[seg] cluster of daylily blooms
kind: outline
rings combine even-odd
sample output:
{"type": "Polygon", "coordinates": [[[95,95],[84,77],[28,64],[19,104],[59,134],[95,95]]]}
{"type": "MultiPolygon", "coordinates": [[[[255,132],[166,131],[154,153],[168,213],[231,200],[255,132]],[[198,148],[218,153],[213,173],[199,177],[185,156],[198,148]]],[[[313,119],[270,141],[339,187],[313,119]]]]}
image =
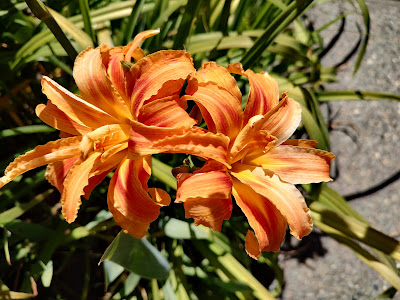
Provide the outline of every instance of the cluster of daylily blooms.
{"type": "Polygon", "coordinates": [[[37,106],[36,113],[47,124],[61,131],[60,139],[40,146],[14,160],[7,168],[4,176],[0,180],[0,188],[26,171],[47,164],[46,178],[61,192],[62,213],[68,223],[76,219],[82,196],[87,199],[93,189],[114,169],[107,196],[108,206],[116,221],[125,231],[139,239],[147,233],[150,223],[158,217],[161,207],[170,203],[170,196],[160,188],[148,188],[147,183],[151,173],[151,155],[159,153],[184,153],[204,158],[206,162],[198,171],[177,173],[178,188],[176,202],[183,203],[187,218],[193,218],[196,225],[201,224],[220,231],[223,220],[229,219],[232,211],[232,195],[246,216],[254,232],[249,230],[246,237],[246,251],[256,259],[262,251],[277,251],[282,243],[288,225],[293,235],[300,239],[312,231],[312,221],[303,197],[293,184],[329,181],[329,165],[334,156],[330,153],[315,149],[315,141],[288,139],[300,123],[301,111],[298,103],[283,94],[280,102],[277,82],[265,73],[256,74],[250,70],[244,70],[240,64],[230,65],[226,68],[211,62],[203,64],[199,72],[195,70],[189,52],[171,50],[161,51],[145,56],[139,45],[143,40],[158,33],[157,29],[140,33],[128,46],[111,48],[104,45],[83,51],[76,59],[73,74],[81,95],[75,95],[47,77],[42,77],[42,89],[49,102],[37,106]],[[245,109],[241,107],[242,95],[231,73],[247,77],[250,84],[250,91],[245,109]],[[189,114],[186,110],[188,99],[196,103],[189,114]],[[203,118],[208,130],[196,126],[203,118]],[[186,80],[187,84],[182,97],[181,92],[186,80]]]}

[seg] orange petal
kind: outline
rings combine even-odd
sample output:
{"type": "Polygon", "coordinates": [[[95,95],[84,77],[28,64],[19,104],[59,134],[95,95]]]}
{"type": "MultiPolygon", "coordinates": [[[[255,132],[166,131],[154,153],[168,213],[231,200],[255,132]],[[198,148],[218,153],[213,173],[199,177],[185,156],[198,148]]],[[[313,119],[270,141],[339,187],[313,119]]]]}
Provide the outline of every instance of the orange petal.
{"type": "MultiPolygon", "coordinates": [[[[293,184],[282,182],[277,175],[273,174],[272,172],[268,173],[261,168],[236,163],[232,168],[231,175],[238,179],[238,180],[252,189],[256,193],[269,200],[285,218],[288,224],[292,235],[299,239],[311,232],[312,228],[312,222],[309,210],[302,195],[293,184]]],[[[236,188],[235,183],[234,181],[234,188],[236,188]]]]}
{"type": "Polygon", "coordinates": [[[124,142],[128,140],[131,127],[127,124],[113,124],[111,125],[106,125],[95,130],[83,136],[80,148],[83,158],[85,158],[93,151],[115,145],[124,142]]]}
{"type": "Polygon", "coordinates": [[[97,152],[93,152],[86,160],[78,159],[70,169],[64,181],[64,187],[61,198],[62,209],[62,213],[65,219],[68,223],[72,223],[76,219],[78,210],[81,203],[81,196],[84,195],[84,188],[88,185],[89,181],[89,175],[94,165],[96,160],[100,158],[101,153],[97,152]]]}
{"type": "Polygon", "coordinates": [[[140,160],[136,161],[126,159],[119,165],[112,178],[109,186],[108,197],[107,195],[109,206],[113,207],[121,214],[125,217],[135,222],[144,223],[149,223],[153,221],[158,217],[160,209],[160,205],[151,198],[147,191],[143,187],[139,179],[138,175],[141,164],[140,160]]]}
{"type": "Polygon", "coordinates": [[[256,115],[263,115],[270,111],[274,107],[278,104],[279,100],[279,88],[276,80],[266,73],[263,72],[255,74],[253,71],[249,70],[245,71],[240,63],[236,63],[228,66],[228,71],[232,73],[241,75],[246,76],[249,80],[250,86],[250,90],[246,106],[244,113],[244,124],[246,124],[250,118],[256,115]]]}
{"type": "Polygon", "coordinates": [[[248,156],[244,160],[244,164],[256,165],[261,166],[265,169],[271,170],[278,175],[283,180],[293,184],[305,184],[331,181],[332,180],[329,175],[330,163],[334,156],[332,153],[316,149],[311,148],[287,145],[281,145],[271,149],[264,154],[262,153],[254,153],[248,156]]]}
{"type": "Polygon", "coordinates": [[[302,147],[315,148],[318,142],[314,140],[300,139],[289,139],[282,143],[282,145],[287,145],[298,146],[302,147]]]}
{"type": "Polygon", "coordinates": [[[297,128],[300,123],[301,119],[301,109],[299,104],[294,100],[286,97],[276,106],[264,116],[264,122],[261,129],[268,130],[270,134],[278,138],[277,144],[280,144],[288,139],[294,132],[297,128]]]}
{"type": "Polygon", "coordinates": [[[264,121],[264,117],[260,115],[251,118],[247,124],[243,128],[235,139],[230,151],[230,159],[231,163],[241,160],[249,151],[253,151],[255,149],[259,149],[260,151],[264,151],[273,146],[277,140],[274,136],[270,135],[268,131],[262,130],[261,131],[261,127],[264,121]]]}
{"type": "Polygon", "coordinates": [[[190,127],[196,124],[196,120],[192,119],[187,113],[178,103],[174,97],[165,97],[167,98],[158,99],[150,102],[146,104],[141,108],[139,116],[138,121],[146,125],[151,125],[161,127],[190,127]]]}
{"type": "Polygon", "coordinates": [[[35,110],[37,116],[44,122],[52,127],[65,132],[69,133],[73,135],[81,135],[92,131],[92,129],[82,124],[78,123],[71,119],[62,111],[49,100],[47,103],[47,105],[41,104],[38,105],[35,110]]]}
{"type": "Polygon", "coordinates": [[[213,82],[209,82],[205,83],[197,80],[198,75],[189,77],[188,84],[186,91],[187,96],[181,97],[186,100],[194,100],[200,109],[209,131],[216,133],[221,133],[233,139],[239,132],[242,126],[243,112],[241,106],[236,97],[227,90],[213,82]]]}
{"type": "Polygon", "coordinates": [[[133,118],[128,107],[123,99],[123,95],[119,95],[108,76],[104,65],[103,64],[100,48],[88,48],[80,53],[76,58],[73,71],[73,75],[76,83],[81,93],[82,98],[112,116],[123,122],[128,122],[126,121],[133,118]]]}
{"type": "Polygon", "coordinates": [[[156,35],[160,32],[160,29],[155,29],[157,30],[149,30],[141,32],[135,36],[134,41],[125,48],[128,48],[129,49],[126,54],[125,56],[125,60],[129,62],[131,61],[132,56],[134,52],[139,46],[141,42],[150,37],[156,35]]]}
{"type": "Polygon", "coordinates": [[[70,92],[46,76],[43,76],[41,81],[42,85],[42,92],[46,95],[48,99],[71,119],[78,123],[94,129],[107,124],[111,124],[120,123],[117,119],[109,115],[103,111],[70,92]]]}
{"type": "Polygon", "coordinates": [[[226,199],[191,199],[184,202],[185,218],[193,218],[196,226],[203,225],[215,231],[221,231],[222,224],[223,220],[227,220],[230,218],[232,210],[232,201],[230,197],[226,199]]]}
{"type": "Polygon", "coordinates": [[[114,206],[114,199],[112,198],[108,198],[108,204],[109,210],[113,215],[115,222],[123,229],[125,233],[129,234],[135,238],[139,239],[145,236],[147,232],[150,225],[150,222],[140,223],[142,222],[137,222],[133,220],[130,218],[126,217],[117,210],[114,206]]]}
{"type": "Polygon", "coordinates": [[[211,81],[218,84],[218,86],[222,87],[234,95],[240,105],[242,101],[242,95],[237,85],[237,82],[227,69],[221,66],[214,62],[207,62],[202,65],[200,70],[196,73],[196,77],[199,82],[207,82],[211,81]]]}
{"type": "Polygon", "coordinates": [[[157,99],[179,94],[188,75],[195,70],[193,66],[192,59],[188,53],[184,51],[170,50],[164,50],[148,55],[137,62],[127,74],[127,83],[128,95],[131,95],[132,103],[132,108],[133,114],[137,117],[144,102],[150,99],[157,99]]]}
{"type": "Polygon", "coordinates": [[[78,157],[74,157],[69,159],[48,164],[45,175],[46,179],[55,187],[56,187],[59,192],[62,193],[64,186],[64,181],[70,169],[73,165],[78,159],[78,157]]]}
{"type": "Polygon", "coordinates": [[[136,159],[146,155],[168,152],[169,153],[185,153],[194,155],[205,158],[211,158],[228,166],[227,161],[227,149],[229,142],[229,138],[220,134],[214,134],[194,127],[189,129],[184,127],[180,128],[170,128],[151,126],[147,126],[138,122],[132,122],[132,128],[129,143],[129,159],[136,159]]]}
{"type": "Polygon", "coordinates": [[[62,139],[61,139],[47,143],[47,144],[38,146],[25,154],[18,157],[11,163],[8,166],[5,171],[5,175],[0,178],[0,188],[18,176],[30,170],[53,162],[60,161],[80,155],[79,144],[83,137],[80,136],[62,139]]]}
{"type": "Polygon", "coordinates": [[[185,173],[179,174],[177,178],[178,182],[177,195],[176,202],[184,202],[190,199],[200,199],[204,198],[213,199],[225,199],[230,197],[232,188],[232,183],[230,178],[225,172],[219,171],[209,171],[211,172],[191,174],[185,173]]]}
{"type": "Polygon", "coordinates": [[[203,225],[220,232],[223,220],[229,219],[232,211],[232,202],[230,197],[232,188],[232,182],[230,178],[225,172],[217,171],[211,171],[211,172],[191,174],[187,173],[182,173],[177,176],[178,182],[177,195],[176,202],[184,202],[185,217],[194,219],[195,225],[203,225]]]}
{"type": "Polygon", "coordinates": [[[257,260],[259,254],[264,251],[278,251],[283,241],[286,231],[287,222],[280,212],[277,209],[269,200],[255,191],[249,186],[233,178],[233,194],[238,206],[242,209],[255,233],[255,237],[248,234],[246,237],[246,249],[249,255],[257,260]]]}
{"type": "Polygon", "coordinates": [[[114,48],[108,49],[107,53],[102,54],[103,58],[103,63],[107,71],[107,74],[111,81],[112,85],[117,91],[127,105],[127,107],[130,107],[130,101],[128,98],[125,86],[125,82],[126,78],[125,76],[125,72],[120,61],[124,60],[123,47],[119,48],[114,48]],[[110,58],[104,63],[104,58],[105,54],[110,58]]]}

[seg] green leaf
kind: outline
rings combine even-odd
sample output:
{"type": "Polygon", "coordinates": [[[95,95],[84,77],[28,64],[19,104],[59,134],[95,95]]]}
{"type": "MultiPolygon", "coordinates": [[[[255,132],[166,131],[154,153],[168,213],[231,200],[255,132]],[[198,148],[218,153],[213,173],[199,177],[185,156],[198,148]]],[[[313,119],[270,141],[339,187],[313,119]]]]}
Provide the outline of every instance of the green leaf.
{"type": "Polygon", "coordinates": [[[193,25],[197,18],[197,16],[203,0],[188,0],[181,22],[179,26],[178,31],[174,38],[174,43],[172,48],[176,50],[180,50],[187,44],[187,40],[191,32],[193,25]]]}
{"type": "Polygon", "coordinates": [[[164,163],[159,160],[152,157],[152,174],[167,185],[176,190],[177,188],[177,183],[175,178],[172,174],[172,167],[164,163]]]}
{"type": "Polygon", "coordinates": [[[202,226],[196,226],[187,222],[172,218],[166,223],[164,230],[166,236],[176,239],[207,239],[211,238],[211,234],[210,230],[206,227],[202,226]]]}
{"type": "Polygon", "coordinates": [[[361,47],[359,54],[356,61],[353,73],[354,74],[357,72],[360,66],[362,61],[365,54],[368,43],[370,32],[370,18],[368,8],[364,0],[356,0],[359,6],[360,7],[364,22],[365,28],[365,33],[361,47]]]}
{"type": "Polygon", "coordinates": [[[105,290],[108,290],[108,287],[110,283],[111,283],[121,275],[125,269],[120,265],[111,261],[106,260],[104,261],[103,262],[104,273],[105,281],[105,290]]]}
{"type": "Polygon", "coordinates": [[[79,0],[79,4],[84,24],[84,27],[86,34],[92,39],[90,40],[94,42],[96,40],[95,37],[95,33],[92,24],[90,15],[89,11],[90,12],[88,0],[79,0]]]}
{"type": "Polygon", "coordinates": [[[398,95],[384,93],[365,91],[351,91],[338,90],[334,91],[324,91],[315,93],[318,100],[322,102],[333,101],[356,100],[391,100],[400,101],[400,96],[398,95]]]}
{"type": "Polygon", "coordinates": [[[49,287],[51,283],[53,275],[53,262],[54,261],[50,260],[45,267],[44,271],[41,277],[41,280],[44,287],[49,287]]]}
{"type": "Polygon", "coordinates": [[[270,24],[266,29],[263,34],[263,35],[259,37],[252,47],[247,51],[243,57],[241,62],[244,68],[246,69],[252,66],[258,59],[264,51],[275,39],[284,29],[306,10],[313,0],[305,0],[303,1],[294,1],[281,12],[270,24]]]}
{"type": "Polygon", "coordinates": [[[49,126],[45,125],[27,125],[29,126],[16,127],[16,128],[1,130],[0,133],[0,138],[15,136],[22,134],[28,134],[39,133],[52,132],[56,131],[55,129],[49,126]]]}
{"type": "Polygon", "coordinates": [[[129,235],[121,231],[106,250],[100,261],[109,260],[122,266],[126,269],[139,275],[146,278],[167,279],[170,269],[169,263],[161,253],[144,238],[140,239],[136,239],[129,235]]]}
{"type": "Polygon", "coordinates": [[[141,12],[142,11],[145,0],[137,0],[134,5],[130,16],[129,17],[127,24],[125,26],[125,30],[124,34],[123,39],[120,44],[130,41],[133,37],[134,30],[141,12]]]}
{"type": "Polygon", "coordinates": [[[17,235],[23,238],[27,238],[30,240],[39,241],[48,239],[55,235],[55,231],[42,225],[34,223],[30,223],[19,220],[15,220],[5,224],[4,227],[12,233],[12,234],[17,235]]]}
{"type": "Polygon", "coordinates": [[[319,224],[323,224],[332,228],[340,232],[346,236],[357,240],[390,256],[399,261],[400,261],[400,242],[386,235],[371,227],[367,224],[358,220],[355,218],[336,212],[322,203],[318,202],[313,202],[310,207],[313,220],[319,224]]]}
{"type": "Polygon", "coordinates": [[[43,201],[45,199],[53,192],[53,190],[49,190],[45,192],[36,196],[35,198],[28,202],[19,204],[12,208],[8,210],[1,213],[0,216],[0,224],[4,225],[5,224],[14,220],[36,205],[43,201]]]}

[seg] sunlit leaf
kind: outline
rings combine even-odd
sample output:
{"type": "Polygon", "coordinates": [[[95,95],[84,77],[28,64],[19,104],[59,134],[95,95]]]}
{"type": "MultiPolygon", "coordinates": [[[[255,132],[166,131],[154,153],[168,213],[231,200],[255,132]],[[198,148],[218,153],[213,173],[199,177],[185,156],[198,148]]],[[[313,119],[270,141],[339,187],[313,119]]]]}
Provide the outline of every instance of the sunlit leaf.
{"type": "Polygon", "coordinates": [[[122,266],[126,269],[146,278],[167,279],[170,269],[169,263],[161,253],[144,238],[140,239],[136,239],[129,235],[124,233],[121,231],[106,250],[102,257],[100,263],[105,260],[109,260],[122,266]]]}
{"type": "Polygon", "coordinates": [[[169,219],[164,228],[165,233],[167,237],[178,239],[209,239],[211,236],[210,230],[206,227],[202,226],[196,226],[187,222],[172,218],[169,219]]]}

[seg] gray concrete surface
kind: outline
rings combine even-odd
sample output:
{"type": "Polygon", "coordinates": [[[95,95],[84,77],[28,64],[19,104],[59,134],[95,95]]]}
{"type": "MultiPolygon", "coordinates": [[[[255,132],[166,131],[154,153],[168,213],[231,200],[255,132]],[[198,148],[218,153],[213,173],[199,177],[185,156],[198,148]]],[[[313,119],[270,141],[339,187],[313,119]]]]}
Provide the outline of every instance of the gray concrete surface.
{"type": "MultiPolygon", "coordinates": [[[[333,116],[331,137],[332,151],[337,157],[336,161],[340,173],[331,186],[344,195],[350,196],[352,207],[360,213],[376,228],[396,238],[400,237],[400,103],[393,101],[360,101],[344,102],[329,103],[333,116]],[[373,189],[386,181],[382,188],[373,189]]],[[[281,253],[280,258],[285,271],[286,284],[282,299],[316,299],[320,300],[343,299],[361,300],[366,299],[375,299],[383,291],[390,286],[378,273],[359,260],[352,251],[327,237],[321,237],[321,244],[326,253],[322,256],[317,255],[302,262],[281,253]]],[[[365,58],[361,67],[356,75],[352,75],[355,57],[345,64],[339,74],[339,83],[327,85],[327,89],[355,89],[400,94],[400,2],[385,0],[366,0],[371,16],[371,35],[365,58]]],[[[332,66],[345,57],[355,44],[359,36],[357,26],[364,28],[361,15],[353,14],[347,17],[344,32],[335,47],[323,60],[325,65],[332,66]]],[[[325,3],[307,13],[317,28],[338,16],[341,11],[353,11],[357,9],[344,2],[325,3]]],[[[338,26],[333,26],[324,32],[326,43],[335,34],[338,26]]],[[[393,298],[400,300],[400,292],[393,298]]]]}

